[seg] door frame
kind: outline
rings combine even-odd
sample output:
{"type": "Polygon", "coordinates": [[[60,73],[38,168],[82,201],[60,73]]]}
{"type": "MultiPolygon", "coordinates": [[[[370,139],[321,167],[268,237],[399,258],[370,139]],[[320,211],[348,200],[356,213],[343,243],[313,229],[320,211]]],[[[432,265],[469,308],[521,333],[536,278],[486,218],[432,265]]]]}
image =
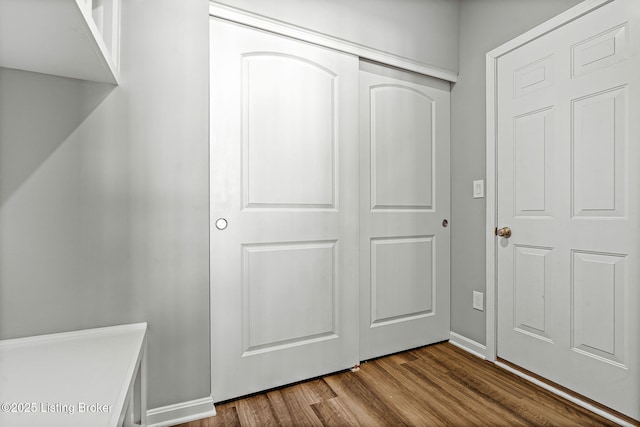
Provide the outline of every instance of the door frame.
{"type": "Polygon", "coordinates": [[[486,351],[485,356],[487,360],[495,363],[497,359],[497,266],[497,240],[495,234],[496,228],[500,226],[497,222],[497,129],[497,63],[500,57],[538,38],[615,0],[586,0],[502,45],[486,54],[486,223],[487,227],[486,232],[486,351]]]}

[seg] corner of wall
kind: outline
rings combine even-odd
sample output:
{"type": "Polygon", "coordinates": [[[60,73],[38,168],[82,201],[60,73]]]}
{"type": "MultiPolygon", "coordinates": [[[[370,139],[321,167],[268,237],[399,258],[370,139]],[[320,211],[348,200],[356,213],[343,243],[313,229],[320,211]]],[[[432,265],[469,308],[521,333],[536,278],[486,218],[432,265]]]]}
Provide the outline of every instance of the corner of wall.
{"type": "Polygon", "coordinates": [[[450,338],[449,342],[454,345],[462,349],[483,359],[486,359],[486,346],[479,343],[454,332],[450,332],[450,338]]]}

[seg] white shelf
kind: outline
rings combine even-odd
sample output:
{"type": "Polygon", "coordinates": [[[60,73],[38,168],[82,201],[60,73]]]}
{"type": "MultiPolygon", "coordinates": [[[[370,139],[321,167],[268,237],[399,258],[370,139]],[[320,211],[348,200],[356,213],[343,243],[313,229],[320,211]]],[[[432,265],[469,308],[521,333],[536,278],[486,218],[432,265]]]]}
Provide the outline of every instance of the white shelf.
{"type": "Polygon", "coordinates": [[[0,67],[5,67],[105,83],[118,84],[120,0],[0,0],[0,67]]]}
{"type": "Polygon", "coordinates": [[[0,418],[0,426],[121,426],[125,420],[129,426],[132,418],[146,425],[146,370],[144,353],[146,346],[146,323],[133,324],[0,341],[0,418]]]}

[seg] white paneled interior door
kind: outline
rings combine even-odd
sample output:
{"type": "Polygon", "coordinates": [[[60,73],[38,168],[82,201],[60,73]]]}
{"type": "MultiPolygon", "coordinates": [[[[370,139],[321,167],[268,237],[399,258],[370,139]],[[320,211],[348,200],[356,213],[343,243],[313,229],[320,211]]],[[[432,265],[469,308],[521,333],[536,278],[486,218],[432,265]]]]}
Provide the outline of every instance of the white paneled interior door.
{"type": "Polygon", "coordinates": [[[640,45],[640,10],[636,0],[616,0],[498,58],[498,227],[511,227],[511,238],[498,238],[498,356],[631,417],[640,419],[640,45]]]}
{"type": "Polygon", "coordinates": [[[450,217],[449,166],[449,82],[399,71],[362,61],[360,75],[360,264],[360,356],[363,360],[448,339],[450,331],[449,230],[442,222],[450,217]]]}
{"type": "Polygon", "coordinates": [[[211,279],[212,395],[216,402],[354,366],[358,360],[358,58],[302,42],[212,18],[210,22],[211,48],[210,166],[211,170],[211,279]]]}

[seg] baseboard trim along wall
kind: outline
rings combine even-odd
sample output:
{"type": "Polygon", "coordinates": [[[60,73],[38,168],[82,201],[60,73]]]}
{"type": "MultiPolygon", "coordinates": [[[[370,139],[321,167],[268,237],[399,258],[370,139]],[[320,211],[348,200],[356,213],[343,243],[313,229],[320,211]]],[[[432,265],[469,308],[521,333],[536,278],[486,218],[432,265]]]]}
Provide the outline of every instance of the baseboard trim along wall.
{"type": "Polygon", "coordinates": [[[204,398],[189,401],[152,409],[147,412],[147,427],[165,427],[211,417],[216,415],[213,399],[209,396],[204,398]]]}
{"type": "Polygon", "coordinates": [[[454,332],[450,332],[450,338],[449,342],[454,345],[485,360],[486,358],[486,346],[468,338],[454,332]]]}

